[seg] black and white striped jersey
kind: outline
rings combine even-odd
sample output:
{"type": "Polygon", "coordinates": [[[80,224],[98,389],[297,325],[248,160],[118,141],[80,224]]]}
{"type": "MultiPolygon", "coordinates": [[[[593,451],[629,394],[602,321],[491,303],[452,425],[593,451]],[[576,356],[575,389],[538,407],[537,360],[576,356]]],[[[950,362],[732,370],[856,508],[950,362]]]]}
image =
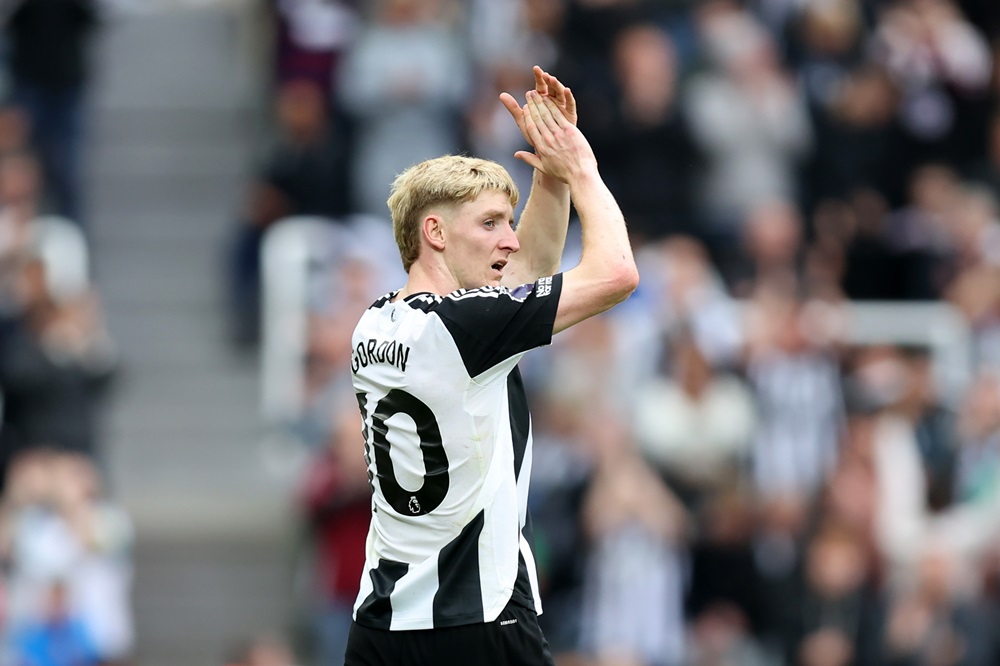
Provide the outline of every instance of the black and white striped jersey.
{"type": "Polygon", "coordinates": [[[366,567],[354,611],[355,621],[365,626],[393,630],[426,629],[494,621],[510,600],[541,612],[534,559],[528,543],[527,495],[532,460],[530,418],[517,364],[527,350],[550,343],[563,277],[557,274],[511,290],[499,286],[457,291],[447,295],[415,294],[394,303],[395,291],[375,302],[360,319],[352,339],[353,382],[362,414],[366,458],[373,495],[373,515],[367,541],[366,567]]]}

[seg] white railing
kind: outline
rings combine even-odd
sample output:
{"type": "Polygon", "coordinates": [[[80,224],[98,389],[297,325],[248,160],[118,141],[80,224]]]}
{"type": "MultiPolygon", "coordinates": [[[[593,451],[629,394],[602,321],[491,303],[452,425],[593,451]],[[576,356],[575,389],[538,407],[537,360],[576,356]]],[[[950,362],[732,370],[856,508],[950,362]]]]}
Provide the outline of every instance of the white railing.
{"type": "Polygon", "coordinates": [[[337,228],[331,220],[319,217],[294,217],[277,222],[266,234],[261,253],[262,288],[261,385],[261,409],[265,421],[270,424],[289,423],[301,414],[303,398],[303,373],[306,342],[308,310],[307,305],[312,266],[328,252],[337,228]]]}
{"type": "Polygon", "coordinates": [[[31,230],[33,250],[45,265],[47,284],[51,296],[57,300],[69,300],[81,293],[90,286],[90,254],[87,240],[79,225],[66,218],[55,216],[45,216],[33,220],[30,226],[31,230]]]}
{"type": "Polygon", "coordinates": [[[302,414],[305,364],[309,318],[309,305],[315,278],[328,271],[342,258],[364,256],[380,268],[377,289],[381,293],[402,285],[405,275],[400,267],[390,226],[385,220],[364,216],[353,216],[340,221],[319,217],[290,217],[277,222],[266,235],[262,246],[261,409],[266,425],[277,426],[293,423],[302,414]]]}
{"type": "Polygon", "coordinates": [[[944,399],[957,400],[969,382],[974,372],[972,338],[968,323],[955,307],[945,302],[907,302],[873,301],[851,303],[849,312],[848,341],[858,345],[895,344],[927,347],[930,351],[934,378],[944,399]]]}

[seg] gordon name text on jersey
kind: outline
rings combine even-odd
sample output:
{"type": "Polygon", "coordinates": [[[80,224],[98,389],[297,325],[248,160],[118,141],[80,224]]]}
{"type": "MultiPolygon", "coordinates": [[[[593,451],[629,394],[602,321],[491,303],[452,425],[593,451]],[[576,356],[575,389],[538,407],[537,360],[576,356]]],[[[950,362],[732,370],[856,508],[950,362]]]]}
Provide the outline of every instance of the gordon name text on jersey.
{"type": "Polygon", "coordinates": [[[411,350],[409,346],[404,345],[394,340],[381,340],[370,338],[364,341],[359,342],[352,352],[352,370],[355,374],[362,368],[375,363],[385,363],[396,366],[400,371],[405,372],[408,358],[411,350]]]}

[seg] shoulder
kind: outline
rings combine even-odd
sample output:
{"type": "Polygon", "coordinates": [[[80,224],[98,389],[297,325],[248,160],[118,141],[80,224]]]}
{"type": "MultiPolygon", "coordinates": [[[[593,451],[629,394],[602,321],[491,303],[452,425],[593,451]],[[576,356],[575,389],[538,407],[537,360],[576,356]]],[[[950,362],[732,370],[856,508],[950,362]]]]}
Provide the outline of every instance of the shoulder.
{"type": "MultiPolygon", "coordinates": [[[[434,312],[446,316],[449,312],[457,310],[474,309],[478,307],[486,307],[499,300],[524,300],[534,285],[526,285],[513,290],[502,287],[484,287],[473,289],[460,289],[444,295],[425,293],[414,294],[403,299],[410,308],[430,313],[434,312]]],[[[379,300],[372,307],[380,306],[379,300]]]]}

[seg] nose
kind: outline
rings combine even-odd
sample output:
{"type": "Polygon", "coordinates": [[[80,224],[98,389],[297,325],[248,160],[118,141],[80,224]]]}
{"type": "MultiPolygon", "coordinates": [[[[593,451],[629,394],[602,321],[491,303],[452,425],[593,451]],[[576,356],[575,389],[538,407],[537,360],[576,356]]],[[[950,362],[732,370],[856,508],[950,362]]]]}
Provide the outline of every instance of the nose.
{"type": "Polygon", "coordinates": [[[504,250],[508,251],[512,253],[519,251],[519,241],[513,228],[509,226],[505,226],[507,230],[502,239],[499,247],[504,250]]]}

